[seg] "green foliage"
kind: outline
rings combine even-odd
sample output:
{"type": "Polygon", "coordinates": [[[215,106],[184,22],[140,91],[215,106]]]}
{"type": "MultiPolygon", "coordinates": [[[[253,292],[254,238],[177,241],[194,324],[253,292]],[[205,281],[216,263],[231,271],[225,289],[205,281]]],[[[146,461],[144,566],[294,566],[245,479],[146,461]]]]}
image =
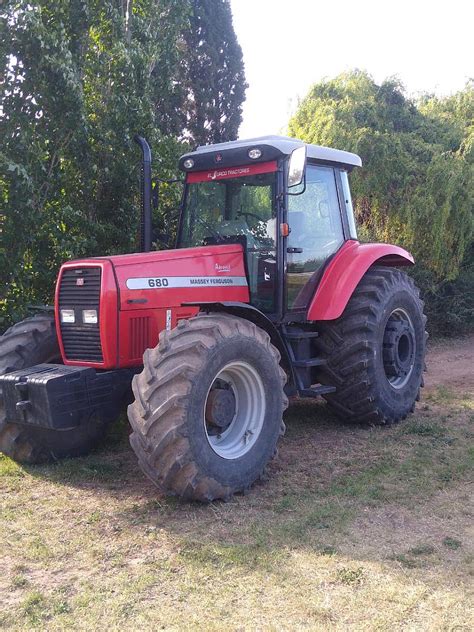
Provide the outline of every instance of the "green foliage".
{"type": "Polygon", "coordinates": [[[423,288],[434,328],[444,333],[459,331],[473,321],[474,267],[472,246],[473,236],[474,170],[474,84],[470,81],[462,92],[445,99],[427,96],[416,102],[408,98],[399,82],[389,79],[378,86],[366,72],[354,71],[313,86],[289,124],[289,133],[308,142],[354,151],[362,157],[364,168],[353,172],[351,181],[356,213],[363,238],[396,243],[412,251],[418,263],[415,273],[423,288]]]}
{"type": "MultiPolygon", "coordinates": [[[[0,5],[0,76],[2,80],[0,131],[2,142],[0,154],[0,317],[4,324],[20,317],[29,303],[51,303],[57,269],[65,259],[134,251],[138,246],[139,192],[139,151],[132,138],[137,132],[147,137],[154,151],[156,175],[166,178],[175,177],[178,156],[189,148],[185,140],[193,141],[204,134],[236,135],[243,92],[236,92],[235,100],[214,96],[213,105],[200,103],[200,121],[189,133],[188,122],[194,117],[189,88],[193,67],[202,63],[198,52],[189,53],[195,14],[205,8],[208,32],[202,34],[203,47],[209,52],[213,46],[220,50],[208,75],[210,83],[227,67],[227,56],[238,48],[233,32],[228,2],[223,2],[218,13],[219,23],[212,28],[212,16],[205,0],[36,0],[8,0],[0,5]],[[226,128],[221,121],[231,121],[226,128]]],[[[177,205],[180,187],[161,186],[162,211],[177,205]]],[[[243,86],[242,66],[232,69],[243,86]]],[[[163,224],[162,214],[156,217],[157,225],[163,224]]]]}
{"type": "Polygon", "coordinates": [[[191,27],[184,32],[187,53],[184,59],[189,99],[186,124],[189,136],[196,143],[203,144],[223,142],[237,138],[238,131],[242,118],[241,106],[245,96],[246,85],[241,49],[233,29],[230,5],[229,0],[202,0],[194,2],[190,18],[191,27]]]}

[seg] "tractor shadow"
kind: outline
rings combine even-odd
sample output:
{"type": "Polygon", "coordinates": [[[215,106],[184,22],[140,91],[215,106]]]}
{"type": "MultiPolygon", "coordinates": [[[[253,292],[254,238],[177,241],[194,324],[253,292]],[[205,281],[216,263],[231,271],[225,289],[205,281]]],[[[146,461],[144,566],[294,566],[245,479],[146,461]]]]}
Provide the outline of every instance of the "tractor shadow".
{"type": "Polygon", "coordinates": [[[287,433],[280,443],[278,454],[269,467],[264,479],[256,483],[246,495],[238,494],[229,502],[214,502],[208,505],[181,502],[176,499],[163,496],[138,468],[135,456],[128,443],[128,427],[124,418],[112,430],[105,445],[86,457],[66,460],[52,465],[26,468],[30,475],[63,486],[88,491],[88,502],[94,502],[98,512],[107,511],[107,522],[114,525],[114,532],[156,533],[165,531],[180,541],[184,555],[197,561],[221,555],[250,568],[256,555],[271,558],[283,549],[307,547],[330,554],[335,547],[334,533],[342,531],[354,515],[353,500],[354,490],[337,489],[334,484],[363,466],[359,461],[367,462],[367,446],[374,434],[378,436],[380,429],[346,424],[334,416],[323,402],[295,399],[285,415],[287,433]]]}
{"type": "MultiPolygon", "coordinates": [[[[266,573],[281,573],[281,568],[291,563],[291,555],[303,552],[320,557],[337,555],[360,561],[371,559],[401,564],[394,552],[402,556],[410,537],[414,546],[435,528],[434,524],[421,524],[430,513],[430,500],[440,491],[451,495],[466,480],[468,447],[465,438],[469,424],[468,412],[456,418],[436,405],[421,405],[416,413],[402,425],[387,428],[349,425],[336,418],[322,401],[294,400],[285,415],[287,431],[264,480],[258,481],[246,495],[237,495],[229,502],[214,502],[207,505],[183,502],[162,495],[138,468],[135,456],[128,443],[128,428],[124,418],[113,428],[105,445],[87,457],[67,460],[48,466],[24,468],[30,475],[53,485],[69,506],[76,505],[95,542],[107,542],[107,550],[126,557],[132,542],[140,542],[141,555],[149,560],[174,559],[172,563],[214,568],[238,566],[247,573],[260,566],[266,573]],[[398,523],[397,532],[387,540],[387,524],[398,523]]],[[[459,506],[465,506],[465,499],[460,499],[459,506]]]]}
{"type": "Polygon", "coordinates": [[[343,454],[353,452],[355,443],[362,442],[375,430],[369,426],[347,424],[336,417],[323,402],[295,398],[285,414],[286,432],[278,447],[278,454],[269,465],[263,480],[258,481],[246,495],[239,494],[231,501],[226,503],[218,501],[207,505],[185,502],[165,496],[142,474],[128,440],[130,429],[125,412],[111,428],[105,440],[87,456],[62,460],[52,464],[36,466],[23,466],[24,470],[33,477],[47,480],[62,485],[88,489],[107,490],[117,498],[127,498],[138,492],[140,496],[149,496],[150,501],[156,499],[165,506],[169,504],[173,509],[181,507],[187,511],[191,508],[214,511],[216,506],[229,506],[245,503],[254,495],[260,496],[279,492],[278,481],[284,471],[286,477],[296,476],[301,487],[302,477],[307,481],[318,479],[317,469],[324,463],[331,462],[343,454]]]}

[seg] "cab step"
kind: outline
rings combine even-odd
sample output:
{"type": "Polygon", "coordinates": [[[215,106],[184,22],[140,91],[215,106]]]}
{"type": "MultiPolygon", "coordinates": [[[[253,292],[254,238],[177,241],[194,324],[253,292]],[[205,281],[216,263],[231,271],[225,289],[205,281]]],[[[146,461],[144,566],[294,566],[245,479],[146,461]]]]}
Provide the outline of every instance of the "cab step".
{"type": "Polygon", "coordinates": [[[299,367],[306,368],[317,366],[322,366],[326,364],[326,360],[321,358],[316,358],[311,358],[299,360],[294,360],[293,364],[295,367],[299,367]]]}
{"type": "Polygon", "coordinates": [[[332,391],[333,387],[329,386],[319,386],[313,387],[312,384],[318,384],[318,380],[315,374],[315,368],[324,366],[328,363],[324,358],[318,357],[318,353],[313,342],[319,335],[319,331],[304,329],[295,325],[282,325],[282,334],[285,341],[290,361],[293,367],[294,381],[295,392],[304,397],[317,397],[321,394],[325,394],[332,391]]]}
{"type": "Polygon", "coordinates": [[[298,390],[298,394],[302,397],[317,398],[323,395],[335,392],[336,388],[333,386],[329,386],[321,385],[319,386],[315,386],[310,388],[298,390]]]}
{"type": "Polygon", "coordinates": [[[284,333],[285,338],[289,340],[302,340],[316,338],[320,335],[317,331],[296,331],[288,332],[288,331],[284,333]]]}

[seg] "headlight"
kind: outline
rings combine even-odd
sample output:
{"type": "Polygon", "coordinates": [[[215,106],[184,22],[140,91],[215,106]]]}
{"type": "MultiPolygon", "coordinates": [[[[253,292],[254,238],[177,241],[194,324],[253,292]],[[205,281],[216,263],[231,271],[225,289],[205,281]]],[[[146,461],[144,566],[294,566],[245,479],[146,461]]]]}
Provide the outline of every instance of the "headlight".
{"type": "Polygon", "coordinates": [[[83,323],[88,324],[97,324],[98,320],[97,311],[95,310],[82,310],[82,313],[83,323]]]}
{"type": "Polygon", "coordinates": [[[248,151],[248,157],[251,159],[257,159],[261,157],[262,153],[262,151],[261,150],[257,148],[253,148],[248,151]]]}
{"type": "Polygon", "coordinates": [[[60,316],[62,324],[63,323],[75,323],[75,314],[74,310],[65,309],[61,309],[60,312],[60,316]]]}
{"type": "Polygon", "coordinates": [[[191,169],[194,165],[194,160],[190,159],[186,159],[183,164],[186,169],[191,169]]]}

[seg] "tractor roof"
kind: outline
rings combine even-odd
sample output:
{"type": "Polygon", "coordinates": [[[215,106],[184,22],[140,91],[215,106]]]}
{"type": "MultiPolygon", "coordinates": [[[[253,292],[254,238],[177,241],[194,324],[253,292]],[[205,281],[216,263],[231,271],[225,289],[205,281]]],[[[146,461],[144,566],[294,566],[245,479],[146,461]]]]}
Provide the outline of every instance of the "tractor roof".
{"type": "Polygon", "coordinates": [[[306,145],[308,158],[324,162],[341,164],[350,168],[362,165],[361,158],[356,154],[341,150],[305,143],[298,139],[282,136],[272,135],[215,144],[199,146],[193,151],[182,156],[179,162],[180,168],[186,171],[193,171],[208,166],[209,154],[226,156],[225,164],[243,164],[241,159],[248,163],[247,150],[254,147],[262,149],[262,156],[260,160],[273,160],[278,157],[289,155],[297,148],[306,145]],[[195,166],[190,169],[184,169],[183,162],[190,157],[195,161],[195,166]]]}

